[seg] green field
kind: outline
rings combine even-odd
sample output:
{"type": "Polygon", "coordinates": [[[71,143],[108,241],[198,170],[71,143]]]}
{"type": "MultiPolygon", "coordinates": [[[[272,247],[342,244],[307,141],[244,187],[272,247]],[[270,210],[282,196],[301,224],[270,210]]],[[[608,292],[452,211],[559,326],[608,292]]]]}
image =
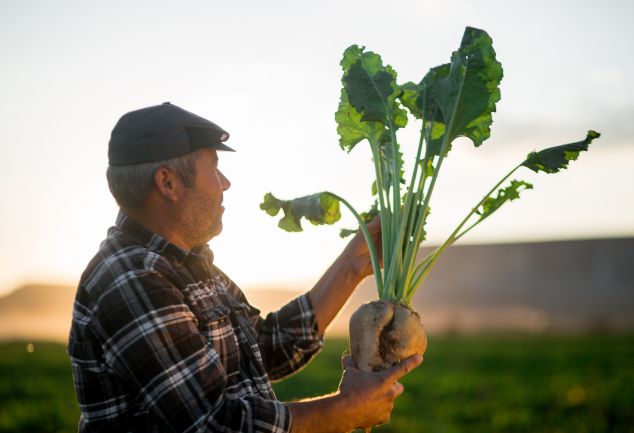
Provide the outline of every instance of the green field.
{"type": "MultiPolygon", "coordinates": [[[[391,423],[375,432],[427,432],[442,433],[465,432],[634,432],[634,336],[555,337],[507,337],[450,338],[431,338],[424,364],[403,381],[407,391],[397,400],[391,423]]],[[[26,342],[0,343],[0,432],[76,432],[78,412],[74,398],[69,363],[62,345],[35,342],[33,352],[28,352],[26,342]]],[[[274,385],[281,400],[294,400],[334,391],[340,377],[340,357],[346,346],[343,340],[328,340],[324,350],[311,365],[293,377],[274,385]]]]}

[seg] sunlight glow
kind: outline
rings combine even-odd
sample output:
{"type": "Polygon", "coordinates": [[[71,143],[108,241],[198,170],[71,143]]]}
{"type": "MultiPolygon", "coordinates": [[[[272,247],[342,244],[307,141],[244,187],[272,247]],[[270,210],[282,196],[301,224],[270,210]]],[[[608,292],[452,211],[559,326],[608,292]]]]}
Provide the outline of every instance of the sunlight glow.
{"type": "MultiPolygon", "coordinates": [[[[285,234],[257,207],[266,191],[287,199],[323,190],[335,191],[363,211],[370,203],[371,166],[369,151],[361,144],[348,156],[338,148],[333,114],[339,98],[340,54],[351,43],[365,44],[400,71],[399,81],[419,80],[430,67],[448,60],[467,24],[489,31],[506,74],[490,141],[476,151],[470,143],[456,143],[434,196],[428,242],[440,243],[456,222],[500,174],[534,148],[578,140],[590,127],[603,133],[601,140],[566,172],[553,178],[523,174],[536,187],[470,234],[465,243],[634,236],[634,201],[632,197],[634,154],[631,128],[626,127],[634,111],[634,89],[624,79],[634,74],[633,56],[623,56],[632,37],[631,4],[623,1],[608,9],[591,3],[541,1],[521,4],[487,0],[477,6],[465,1],[432,2],[404,1],[387,10],[377,1],[355,2],[327,1],[309,5],[249,2],[249,6],[187,1],[188,8],[164,2],[148,11],[147,5],[117,1],[99,4],[70,1],[63,9],[53,2],[43,2],[36,10],[24,2],[0,5],[0,47],[3,53],[0,87],[3,96],[0,167],[6,180],[0,186],[2,209],[0,264],[0,294],[37,275],[55,276],[57,280],[76,281],[118,212],[105,183],[107,143],[112,126],[124,112],[168,100],[212,120],[230,131],[235,154],[222,156],[221,165],[234,186],[226,193],[225,232],[211,243],[218,263],[243,286],[306,286],[315,281],[346,243],[338,238],[338,228],[356,226],[347,212],[338,227],[307,227],[305,234],[285,234]],[[366,13],[362,20],[351,19],[360,6],[366,13]],[[572,7],[576,19],[567,17],[572,7]]],[[[405,142],[414,133],[402,133],[405,142]]]]}

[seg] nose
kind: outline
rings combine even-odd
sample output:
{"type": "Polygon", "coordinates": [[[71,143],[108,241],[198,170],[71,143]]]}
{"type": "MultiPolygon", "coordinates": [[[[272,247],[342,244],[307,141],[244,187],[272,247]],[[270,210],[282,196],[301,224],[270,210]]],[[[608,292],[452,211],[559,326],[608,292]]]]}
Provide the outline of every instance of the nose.
{"type": "Polygon", "coordinates": [[[231,185],[231,184],[227,177],[221,172],[219,172],[221,180],[223,192],[229,189],[231,185]]]}

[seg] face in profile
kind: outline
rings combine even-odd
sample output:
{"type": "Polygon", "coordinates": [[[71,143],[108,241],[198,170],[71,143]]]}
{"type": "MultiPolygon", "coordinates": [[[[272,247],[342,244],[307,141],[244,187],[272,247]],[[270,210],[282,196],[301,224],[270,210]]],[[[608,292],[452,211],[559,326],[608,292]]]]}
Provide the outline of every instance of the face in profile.
{"type": "Polygon", "coordinates": [[[205,244],[222,231],[222,217],[224,210],[223,203],[223,194],[231,185],[229,181],[218,168],[218,158],[217,151],[209,149],[196,150],[196,175],[193,185],[186,189],[181,208],[181,219],[183,223],[183,229],[187,242],[193,247],[205,244]]]}

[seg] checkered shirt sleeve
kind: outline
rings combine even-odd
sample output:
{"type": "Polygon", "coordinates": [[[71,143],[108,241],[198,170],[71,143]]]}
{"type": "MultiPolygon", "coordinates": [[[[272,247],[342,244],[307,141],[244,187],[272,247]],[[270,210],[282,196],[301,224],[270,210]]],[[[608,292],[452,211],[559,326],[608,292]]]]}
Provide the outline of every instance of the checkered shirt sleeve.
{"type": "Polygon", "coordinates": [[[264,365],[271,380],[279,380],[297,371],[307,364],[310,360],[323,346],[323,339],[318,334],[316,317],[308,295],[306,294],[293,300],[277,311],[267,315],[266,319],[257,321],[255,328],[258,332],[258,339],[264,365]]]}

